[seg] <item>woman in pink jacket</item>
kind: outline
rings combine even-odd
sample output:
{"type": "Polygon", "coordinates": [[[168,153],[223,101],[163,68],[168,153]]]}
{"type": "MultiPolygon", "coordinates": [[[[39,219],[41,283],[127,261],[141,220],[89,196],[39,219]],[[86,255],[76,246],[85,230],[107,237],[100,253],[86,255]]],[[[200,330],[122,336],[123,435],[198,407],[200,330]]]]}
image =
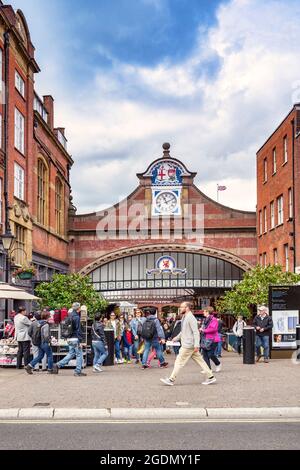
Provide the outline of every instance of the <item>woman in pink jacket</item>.
{"type": "Polygon", "coordinates": [[[216,355],[216,351],[218,344],[220,341],[220,337],[218,333],[218,322],[217,318],[212,315],[208,310],[204,310],[203,312],[204,318],[204,322],[200,330],[201,334],[201,341],[200,345],[202,352],[203,357],[210,369],[210,358],[216,366],[216,372],[221,372],[221,363],[216,355]]]}

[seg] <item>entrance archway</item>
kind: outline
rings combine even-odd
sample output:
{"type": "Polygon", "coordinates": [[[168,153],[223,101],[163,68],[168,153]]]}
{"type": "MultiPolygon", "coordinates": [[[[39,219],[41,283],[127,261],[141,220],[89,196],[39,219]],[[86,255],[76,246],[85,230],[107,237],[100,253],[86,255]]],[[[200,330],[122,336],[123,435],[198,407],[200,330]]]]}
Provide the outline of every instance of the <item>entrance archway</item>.
{"type": "Polygon", "coordinates": [[[96,290],[100,292],[108,301],[116,301],[125,300],[134,301],[138,303],[153,302],[165,305],[178,302],[185,299],[194,299],[198,296],[204,299],[217,298],[227,289],[232,287],[241,280],[244,272],[251,267],[247,262],[230,253],[206,247],[192,247],[188,245],[143,245],[145,246],[121,250],[103,256],[83,269],[81,273],[90,276],[96,290]],[[155,268],[157,260],[161,257],[171,257],[178,269],[171,272],[160,272],[155,268]]]}

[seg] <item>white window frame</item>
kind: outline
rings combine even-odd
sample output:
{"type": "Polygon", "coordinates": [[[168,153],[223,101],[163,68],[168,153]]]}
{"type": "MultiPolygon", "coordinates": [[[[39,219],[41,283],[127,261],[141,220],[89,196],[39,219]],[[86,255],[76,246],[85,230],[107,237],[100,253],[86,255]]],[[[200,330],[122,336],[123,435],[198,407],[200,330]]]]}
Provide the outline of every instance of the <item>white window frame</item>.
{"type": "Polygon", "coordinates": [[[275,228],[275,212],[274,201],[271,201],[270,206],[270,221],[271,227],[269,228],[275,228]]]}
{"type": "Polygon", "coordinates": [[[25,186],[25,172],[23,168],[17,163],[15,161],[14,166],[14,196],[18,198],[19,199],[24,200],[25,186]]]}
{"type": "Polygon", "coordinates": [[[273,259],[274,265],[277,265],[278,263],[278,252],[277,248],[274,248],[273,251],[273,259]]]}
{"type": "Polygon", "coordinates": [[[262,210],[260,210],[259,213],[259,235],[262,235],[262,210]]]}
{"type": "Polygon", "coordinates": [[[289,188],[288,191],[288,214],[290,219],[294,218],[293,217],[293,197],[292,188],[289,188]]]}
{"type": "Polygon", "coordinates": [[[268,228],[267,225],[268,225],[267,222],[267,209],[268,208],[264,207],[264,233],[266,233],[268,228]]]}
{"type": "Polygon", "coordinates": [[[288,271],[289,271],[289,248],[288,244],[285,244],[284,247],[284,252],[285,266],[285,270],[288,271]]]}
{"type": "Polygon", "coordinates": [[[263,177],[264,177],[263,181],[264,183],[267,182],[268,174],[268,165],[267,158],[264,158],[263,167],[263,177]]]}
{"type": "Polygon", "coordinates": [[[15,70],[15,87],[19,92],[24,99],[25,96],[25,82],[21,76],[18,72],[19,71],[15,70]]]}
{"type": "MultiPolygon", "coordinates": [[[[0,93],[2,93],[4,89],[3,86],[3,51],[1,47],[0,50],[0,93]]],[[[2,96],[2,102],[3,100],[4,96],[3,98],[2,96]]]]}
{"type": "Polygon", "coordinates": [[[3,185],[3,181],[1,177],[0,180],[0,225],[2,225],[3,221],[3,202],[2,195],[3,185]]]}
{"type": "Polygon", "coordinates": [[[275,147],[272,152],[273,160],[273,174],[275,174],[277,170],[276,152],[276,147],[275,147]]]}
{"type": "Polygon", "coordinates": [[[277,198],[277,225],[279,225],[283,224],[284,218],[283,200],[283,195],[282,195],[277,198]]]}
{"type": "Polygon", "coordinates": [[[283,163],[286,163],[288,160],[288,148],[287,141],[287,137],[286,135],[283,139],[283,163]]]}
{"type": "Polygon", "coordinates": [[[263,254],[263,266],[266,267],[267,265],[267,254],[265,251],[263,254]]]}
{"type": "Polygon", "coordinates": [[[15,108],[15,124],[14,128],[15,130],[15,134],[14,138],[15,146],[22,154],[24,154],[25,144],[25,118],[22,113],[17,109],[19,108],[15,108]]]}

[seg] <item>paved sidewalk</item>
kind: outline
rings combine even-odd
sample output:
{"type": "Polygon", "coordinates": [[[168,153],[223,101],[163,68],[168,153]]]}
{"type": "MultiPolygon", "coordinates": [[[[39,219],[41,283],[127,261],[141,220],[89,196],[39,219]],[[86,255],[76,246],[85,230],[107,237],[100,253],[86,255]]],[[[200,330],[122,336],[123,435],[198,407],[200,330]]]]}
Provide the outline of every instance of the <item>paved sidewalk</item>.
{"type": "Polygon", "coordinates": [[[40,402],[54,408],[166,408],[185,407],[198,408],[284,407],[300,407],[300,366],[293,364],[291,360],[273,360],[268,364],[242,365],[242,359],[233,353],[225,353],[222,359],[223,369],[217,376],[217,383],[209,386],[200,385],[206,376],[199,373],[199,367],[191,361],[182,371],[174,387],[164,387],[159,378],[169,376],[174,360],[174,355],[166,355],[170,368],[161,370],[157,366],[157,361],[153,361],[153,369],[143,370],[134,364],[105,367],[103,373],[97,374],[93,373],[91,368],[86,369],[87,377],[73,377],[73,369],[62,369],[58,375],[50,375],[40,372],[30,376],[23,370],[0,368],[0,408],[30,408],[40,402]]]}

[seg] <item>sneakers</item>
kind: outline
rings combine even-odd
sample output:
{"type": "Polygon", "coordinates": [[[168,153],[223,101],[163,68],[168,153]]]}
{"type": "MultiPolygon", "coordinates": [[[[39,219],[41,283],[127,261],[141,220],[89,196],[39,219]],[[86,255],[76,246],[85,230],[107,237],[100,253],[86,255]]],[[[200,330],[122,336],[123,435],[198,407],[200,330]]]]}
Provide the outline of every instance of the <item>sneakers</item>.
{"type": "Polygon", "coordinates": [[[100,368],[100,366],[99,365],[95,365],[94,367],[93,365],[93,372],[97,373],[102,372],[104,371],[100,368]]]}
{"type": "Polygon", "coordinates": [[[83,376],[87,376],[87,374],[82,372],[79,373],[75,372],[74,375],[76,377],[83,376]]]}
{"type": "Polygon", "coordinates": [[[135,360],[135,364],[139,364],[141,362],[139,360],[135,360]]]}
{"type": "Polygon", "coordinates": [[[128,359],[127,364],[131,364],[132,362],[133,361],[129,360],[128,359]]]}
{"type": "Polygon", "coordinates": [[[202,385],[209,385],[215,382],[216,382],[216,378],[214,377],[210,378],[209,377],[206,381],[202,382],[202,385]]]}
{"type": "Polygon", "coordinates": [[[116,362],[118,364],[123,364],[124,362],[124,360],[122,359],[117,359],[116,362]]]}
{"type": "Polygon", "coordinates": [[[222,365],[220,364],[217,366],[216,367],[215,372],[217,373],[221,371],[222,369],[222,365]]]}
{"type": "Polygon", "coordinates": [[[148,369],[149,367],[149,365],[145,364],[144,366],[143,364],[141,368],[144,369],[148,369]]]}
{"type": "Polygon", "coordinates": [[[168,363],[166,362],[163,363],[158,366],[161,368],[167,368],[168,367],[168,363]]]}
{"type": "Polygon", "coordinates": [[[269,363],[269,359],[267,358],[265,358],[264,361],[264,363],[269,363]]]}
{"type": "Polygon", "coordinates": [[[59,370],[58,366],[55,364],[53,366],[53,374],[58,374],[59,370]]]}
{"type": "Polygon", "coordinates": [[[25,367],[26,372],[31,375],[33,372],[32,373],[33,369],[29,364],[25,367]]]}
{"type": "Polygon", "coordinates": [[[46,371],[48,372],[46,373],[50,374],[54,374],[54,373],[53,369],[50,369],[46,371]]]}
{"type": "Polygon", "coordinates": [[[164,379],[160,379],[161,382],[168,386],[173,386],[174,384],[174,380],[169,379],[171,378],[166,378],[164,379]]]}

